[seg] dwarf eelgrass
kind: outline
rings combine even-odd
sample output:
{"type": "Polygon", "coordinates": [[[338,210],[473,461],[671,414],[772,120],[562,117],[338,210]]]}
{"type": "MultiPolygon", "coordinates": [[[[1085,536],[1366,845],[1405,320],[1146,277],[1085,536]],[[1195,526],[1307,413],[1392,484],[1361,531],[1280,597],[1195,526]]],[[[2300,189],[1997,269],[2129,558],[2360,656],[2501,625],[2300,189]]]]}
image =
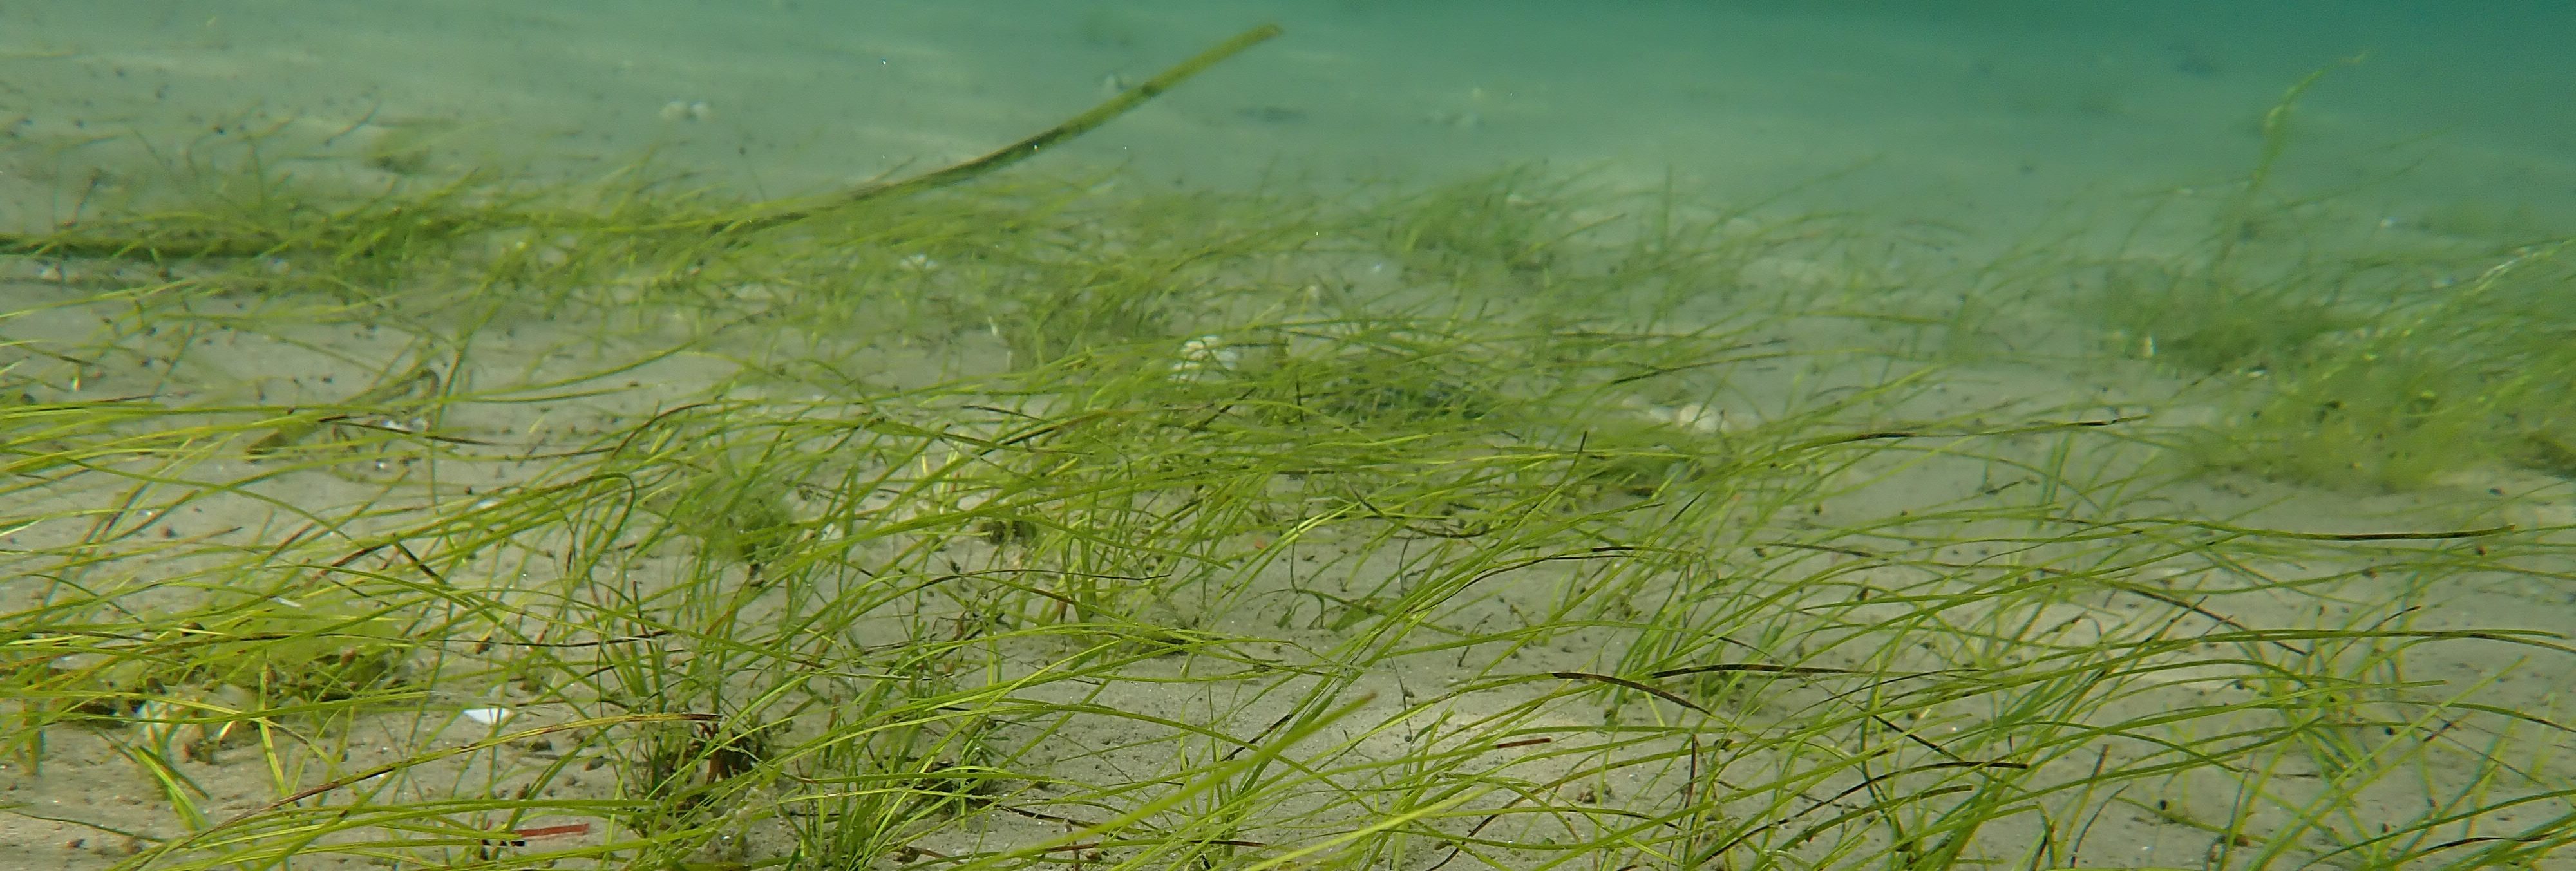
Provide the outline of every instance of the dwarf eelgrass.
{"type": "Polygon", "coordinates": [[[2576,318],[2569,267],[2559,261],[2569,241],[2521,234],[2507,238],[2447,239],[2400,231],[2398,222],[2355,214],[2335,196],[2286,191],[2276,178],[2292,155],[2295,103],[2320,78],[2314,74],[2293,86],[2263,117],[2261,149],[2255,164],[2215,208],[2191,209],[2188,190],[2163,198],[2182,207],[2137,221],[2112,257],[2075,266],[2053,252],[2056,236],[2033,243],[2036,252],[1997,281],[2054,295],[2071,282],[2077,293],[2059,300],[2095,325],[2096,345],[2125,360],[2143,360],[2202,389],[2178,390],[2178,403],[2206,406],[2214,419],[2186,425],[2167,440],[2179,456],[2201,467],[2360,492],[2410,492],[2466,483],[2517,491],[2545,485],[2520,472],[2567,478],[2564,390],[2553,376],[2576,318]],[[2174,247],[2167,234],[2191,240],[2174,247]]]}
{"type": "Polygon", "coordinates": [[[2562,335],[2576,323],[2576,309],[2565,304],[2573,273],[2558,261],[2564,243],[2506,252],[2471,281],[2432,297],[2398,296],[2386,301],[2365,327],[2309,343],[2265,372],[2255,398],[2238,400],[2223,423],[2190,442],[2196,454],[2214,465],[2364,489],[2417,490],[2467,474],[2493,479],[2498,468],[2513,465],[2565,477],[2552,447],[2562,443],[2566,404],[2553,373],[2564,358],[2562,335]]]}
{"type": "MultiPolygon", "coordinates": [[[[2526,864],[2575,838],[2560,702],[2511,669],[2565,669],[2571,650],[2539,632],[2467,623],[2433,605],[2523,577],[2568,580],[2564,533],[2405,519],[2356,534],[2286,532],[2194,510],[2192,492],[2150,476],[2127,419],[2057,400],[1939,403],[1944,372],[1861,347],[1902,319],[1838,317],[1881,289],[1759,226],[1676,223],[1667,191],[1638,204],[1508,175],[1408,199],[1116,195],[1036,182],[868,202],[773,233],[725,240],[667,230],[725,205],[637,184],[596,210],[514,207],[513,226],[474,226],[487,194],[441,188],[388,196],[377,244],[189,260],[147,283],[77,259],[77,281],[9,286],[11,323],[53,323],[11,350],[19,398],[2,407],[6,741],[36,797],[68,796],[67,765],[106,761],[153,797],[137,812],[70,813],[24,800],[8,812],[132,838],[126,868],[276,867],[324,855],[439,867],[1365,867],[2390,866],[2526,864]],[[1794,293],[1760,285],[1795,267],[1816,279],[1794,293]]],[[[241,214],[247,240],[298,233],[293,203],[241,214]]]]}

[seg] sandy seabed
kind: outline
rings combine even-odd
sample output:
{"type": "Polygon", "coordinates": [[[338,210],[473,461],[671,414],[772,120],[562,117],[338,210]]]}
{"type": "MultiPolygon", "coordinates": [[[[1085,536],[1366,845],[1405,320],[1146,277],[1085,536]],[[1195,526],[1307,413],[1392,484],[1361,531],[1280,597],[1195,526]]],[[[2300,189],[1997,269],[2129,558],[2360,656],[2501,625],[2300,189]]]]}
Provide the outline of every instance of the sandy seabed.
{"type": "MultiPolygon", "coordinates": [[[[2474,69],[2450,61],[2478,33],[2353,22],[2295,32],[2191,17],[2095,22],[1998,10],[1937,16],[1840,6],[1483,4],[751,3],[529,4],[463,1],[398,4],[272,2],[47,4],[0,9],[0,226],[31,233],[153,194],[151,172],[255,133],[295,145],[283,172],[352,179],[435,178],[495,166],[541,178],[593,179],[647,156],[691,182],[756,199],[830,189],[949,164],[1030,134],[1251,23],[1280,21],[1288,35],[1013,173],[1102,174],[1118,192],[1341,191],[1373,184],[1418,185],[1519,165],[1605,191],[1675,190],[1760,228],[1785,215],[1846,215],[1834,247],[1755,258],[1739,274],[1778,297],[1842,298],[1904,316],[1976,288],[1979,264],[2024,262],[2036,252],[2142,261],[2191,256],[2207,235],[2142,216],[2219,210],[2261,156],[2264,113],[2309,72],[2328,71],[2297,109],[2294,150],[2273,181],[2298,223],[2344,249],[2479,251],[2566,237],[2576,223],[2576,120],[2528,95],[2570,74],[2545,55],[2502,49],[2474,69]]],[[[180,373],[165,336],[128,334],[117,302],[72,292],[115,284],[133,266],[0,257],[0,355],[72,335],[138,349],[45,399],[209,395],[288,405],[342,400],[418,349],[411,337],[369,323],[334,323],[205,336],[180,373]]],[[[2116,335],[2067,312],[2084,282],[2075,278],[2019,296],[1986,315],[1997,344],[1950,367],[1900,410],[1930,420],[2008,408],[2147,412],[2177,424],[2223,417],[2227,400],[2154,363],[2153,336],[2116,335]],[[2068,366],[2110,344],[2132,365],[2068,366]]],[[[2573,523],[2568,483],[2538,470],[2492,465],[2451,471],[2414,492],[2356,492],[2217,473],[2165,492],[2172,513],[2251,527],[2337,531],[2441,528],[2463,518],[2539,530],[2573,523]]],[[[116,741],[57,725],[41,776],[0,767],[0,867],[93,869],[131,860],[187,830],[116,741]]],[[[540,453],[741,383],[741,357],[709,353],[664,359],[618,376],[629,389],[558,411],[496,406],[449,424],[540,453]]],[[[2531,715],[2512,749],[2537,783],[2566,784],[2565,654],[2482,647],[2422,658],[2408,674],[2531,715]]],[[[2565,564],[2488,566],[2415,605],[2420,628],[2566,632],[2576,620],[2565,564]]],[[[2156,799],[2103,816],[2094,858],[2106,866],[2233,866],[2243,833],[2207,831],[2156,799]]],[[[194,503],[154,533],[174,541],[283,528],[278,507],[362,503],[388,469],[375,469],[194,503]]],[[[447,381],[569,378],[650,344],[582,345],[583,323],[525,323],[492,337],[447,381]]],[[[1253,734],[1295,708],[1283,694],[1209,700],[1181,679],[1191,666],[1145,661],[1180,690],[1144,683],[1102,700],[1056,686],[1037,692],[1253,734]]],[[[1007,371],[1017,361],[997,325],[941,348],[862,349],[881,386],[1007,371]]],[[[468,718],[365,726],[333,741],[332,771],[355,771],[494,734],[468,718]]],[[[216,820],[269,806],[280,778],[254,751],[231,749],[177,765],[216,820]]],[[[1804,388],[1754,382],[1730,410],[1644,393],[1604,403],[1605,411],[1719,437],[1804,388]]],[[[1347,690],[1396,707],[1494,674],[1444,651],[1356,678],[1347,690]]],[[[564,797],[611,796],[613,776],[542,739],[443,770],[461,782],[492,768],[551,768],[564,797]]],[[[1940,469],[1815,509],[1816,524],[1864,523],[1875,508],[1937,503],[1964,482],[1940,469]]],[[[1097,750],[1059,770],[1071,780],[1114,781],[1146,735],[1113,723],[1067,727],[1059,741],[1097,750]]],[[[1320,650],[1348,640],[1349,624],[1276,622],[1266,613],[1156,616],[1320,650]]],[[[1548,568],[1519,577],[1445,622],[1511,622],[1584,575],[1548,568]]],[[[1510,655],[1525,673],[1598,675],[1615,634],[1573,633],[1510,655]]],[[[1295,266],[1394,298],[1409,291],[1403,266],[1366,254],[1297,260],[1295,266]]],[[[1105,809],[1047,808],[975,829],[991,841],[1041,840],[1105,809]]],[[[2228,612],[2220,625],[2299,625],[2324,605],[2288,596],[2228,612]]],[[[428,700],[464,711],[534,705],[543,691],[439,689],[428,700]]],[[[1871,347],[1880,334],[1833,325],[1763,335],[1785,347],[1871,347]]],[[[2477,281],[2483,261],[2464,255],[2412,275],[2430,296],[2477,281]]],[[[1399,759],[1421,751],[1411,731],[1353,734],[1353,759],[1399,759]]],[[[958,544],[967,564],[1009,563],[1016,526],[958,544]]],[[[1499,717],[1534,697],[1505,694],[1460,702],[1450,717],[1499,717]]],[[[908,859],[972,851],[975,839],[951,831],[908,848],[908,859]]],[[[44,585],[31,575],[0,579],[10,611],[35,606],[44,585]]],[[[1654,781],[1623,771],[1582,788],[1592,803],[1654,781]]],[[[1239,360],[1175,340],[1186,375],[1239,360]]],[[[445,485],[507,487],[520,468],[498,463],[445,485]]],[[[774,844],[710,846],[709,862],[758,861],[774,844]]],[[[2282,559],[2247,571],[2329,576],[2345,568],[2282,559]]],[[[11,529],[19,553],[60,545],[56,529],[11,529]]],[[[2171,596],[2095,605],[2173,618],[2171,596]]],[[[2237,800],[2205,783],[2176,790],[2204,810],[2237,800]]],[[[1343,570],[1403,574],[1407,557],[1375,554],[1343,570]]],[[[2340,590],[2357,603],[2408,588],[2394,579],[2340,590]]],[[[1528,728],[1588,729],[1551,709],[1528,728]]],[[[2171,584],[2182,570],[2142,565],[2140,582],[2171,584]]],[[[2414,799],[2372,792],[2381,811],[2414,799]]]]}

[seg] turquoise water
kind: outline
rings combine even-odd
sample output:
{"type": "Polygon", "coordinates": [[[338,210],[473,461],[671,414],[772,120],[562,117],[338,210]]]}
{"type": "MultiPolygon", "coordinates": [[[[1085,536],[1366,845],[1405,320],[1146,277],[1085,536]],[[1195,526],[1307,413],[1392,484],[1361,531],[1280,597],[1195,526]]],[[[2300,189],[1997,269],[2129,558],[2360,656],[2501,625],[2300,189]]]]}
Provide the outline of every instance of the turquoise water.
{"type": "Polygon", "coordinates": [[[360,8],[333,3],[22,4],[0,13],[17,135],[73,139],[101,127],[182,133],[222,114],[257,110],[305,117],[318,132],[367,120],[462,125],[451,161],[477,155],[593,166],[647,149],[746,186],[787,191],[958,157],[1006,142],[1090,103],[1115,76],[1133,79],[1254,23],[1278,21],[1289,36],[1065,151],[1069,160],[1116,162],[1182,185],[1430,177],[1537,160],[1638,183],[1672,172],[1729,196],[1800,195],[1875,212],[2021,231],[2048,206],[2119,199],[2239,176],[2254,157],[2256,118],[2305,74],[2334,69],[2306,100],[2291,171],[2403,212],[2488,211],[2537,229],[2566,228],[2576,196],[2565,11],[2539,3],[2480,4],[2473,13],[2429,4],[2277,3],[1001,3],[491,4],[439,2],[360,8]],[[671,124],[658,116],[672,102],[707,106],[702,122],[671,124]]]}

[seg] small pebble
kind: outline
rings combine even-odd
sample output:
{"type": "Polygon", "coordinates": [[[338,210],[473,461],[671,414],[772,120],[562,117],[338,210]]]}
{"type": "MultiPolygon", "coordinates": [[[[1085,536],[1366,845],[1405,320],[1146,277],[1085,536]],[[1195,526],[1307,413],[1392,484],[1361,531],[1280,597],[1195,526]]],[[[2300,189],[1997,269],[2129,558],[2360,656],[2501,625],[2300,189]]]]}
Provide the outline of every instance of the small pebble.
{"type": "Polygon", "coordinates": [[[704,101],[684,101],[674,100],[664,105],[658,113],[665,122],[703,122],[711,120],[713,116],[712,106],[704,101]]]}

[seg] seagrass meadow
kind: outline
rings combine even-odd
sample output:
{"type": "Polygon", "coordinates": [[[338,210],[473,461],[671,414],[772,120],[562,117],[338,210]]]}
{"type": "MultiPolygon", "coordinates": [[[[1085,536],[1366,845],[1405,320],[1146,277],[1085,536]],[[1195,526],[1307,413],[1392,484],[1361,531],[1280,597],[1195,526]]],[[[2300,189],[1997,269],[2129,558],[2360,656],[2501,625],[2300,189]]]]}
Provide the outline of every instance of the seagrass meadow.
{"type": "Polygon", "coordinates": [[[1965,255],[1925,226],[1522,163],[1430,179],[1192,187],[1138,182],[1152,167],[1021,159],[1083,134],[1277,33],[1255,29],[986,159],[777,199],[642,154],[595,174],[470,161],[433,135],[358,137],[281,109],[244,109],[197,138],[13,139],[6,166],[95,165],[53,180],[80,205],[67,217],[10,215],[0,290],[0,867],[103,869],[1280,869],[2566,868],[2576,846],[2576,622],[2576,254],[2567,238],[2364,232],[2282,174],[2303,159],[2289,121],[2313,80],[2290,82],[2229,179],[1965,255]]]}

